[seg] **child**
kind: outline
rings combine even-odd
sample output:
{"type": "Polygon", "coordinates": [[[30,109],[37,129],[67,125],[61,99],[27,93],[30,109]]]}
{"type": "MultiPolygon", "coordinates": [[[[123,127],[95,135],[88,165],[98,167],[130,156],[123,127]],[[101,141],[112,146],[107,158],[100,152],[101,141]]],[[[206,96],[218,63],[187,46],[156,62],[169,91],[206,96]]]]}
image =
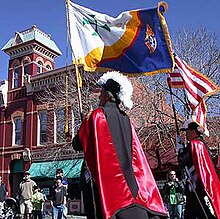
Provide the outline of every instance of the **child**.
{"type": "Polygon", "coordinates": [[[34,193],[32,197],[33,209],[32,213],[33,215],[33,219],[42,219],[43,215],[43,204],[45,200],[44,201],[44,197],[43,195],[40,191],[39,187],[37,185],[35,186],[34,187],[34,193]]]}

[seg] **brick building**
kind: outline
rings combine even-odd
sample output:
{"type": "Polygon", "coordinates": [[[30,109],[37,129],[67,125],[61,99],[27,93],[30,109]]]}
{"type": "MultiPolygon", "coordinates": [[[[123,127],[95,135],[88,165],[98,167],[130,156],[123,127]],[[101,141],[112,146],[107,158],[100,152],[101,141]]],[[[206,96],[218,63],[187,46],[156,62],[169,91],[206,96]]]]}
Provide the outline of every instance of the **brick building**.
{"type": "MultiPolygon", "coordinates": [[[[0,173],[9,190],[10,196],[16,196],[18,186],[22,179],[25,170],[29,170],[34,179],[45,191],[49,196],[51,186],[54,180],[56,168],[64,168],[64,174],[69,180],[69,187],[72,199],[79,199],[78,182],[82,160],[81,154],[74,153],[70,145],[65,144],[59,136],[61,130],[59,127],[64,124],[58,124],[57,119],[64,116],[63,108],[59,111],[55,112],[48,104],[43,104],[36,100],[35,95],[48,86],[52,86],[58,80],[62,80],[65,75],[66,68],[55,69],[55,58],[62,53],[50,36],[39,29],[35,26],[30,27],[32,28],[17,33],[3,46],[2,51],[9,55],[8,74],[8,80],[1,81],[0,90],[0,148],[1,152],[0,157],[0,173]]],[[[69,71],[73,71],[72,67],[68,67],[69,71]]]]}

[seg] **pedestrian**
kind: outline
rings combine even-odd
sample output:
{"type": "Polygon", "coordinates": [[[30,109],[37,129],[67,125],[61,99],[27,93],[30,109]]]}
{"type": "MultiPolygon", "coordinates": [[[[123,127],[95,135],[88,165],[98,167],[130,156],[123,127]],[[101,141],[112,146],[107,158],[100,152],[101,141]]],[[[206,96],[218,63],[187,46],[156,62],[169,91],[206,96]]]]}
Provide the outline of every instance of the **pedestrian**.
{"type": "Polygon", "coordinates": [[[31,219],[32,209],[33,211],[32,198],[34,190],[34,186],[36,186],[36,183],[32,180],[29,172],[25,170],[24,177],[23,181],[19,184],[19,192],[18,190],[20,208],[21,218],[21,219],[25,218],[26,219],[31,219]]]}
{"type": "Polygon", "coordinates": [[[3,183],[2,178],[0,175],[0,218],[4,217],[3,216],[4,202],[6,199],[8,195],[8,190],[5,184],[3,183]]]}
{"type": "Polygon", "coordinates": [[[130,219],[139,218],[137,219],[156,218],[166,218],[167,214],[157,186],[136,133],[128,115],[120,108],[121,104],[128,108],[132,108],[132,102],[131,98],[133,89],[132,85],[128,78],[118,72],[107,72],[97,81],[100,86],[99,107],[87,115],[80,128],[78,134],[73,141],[73,144],[77,144],[82,146],[84,152],[87,165],[94,181],[94,187],[92,200],[97,205],[95,194],[96,189],[101,205],[101,213],[97,211],[97,207],[92,210],[97,213],[96,216],[102,214],[103,216],[98,218],[130,219]]]}
{"type": "MultiPolygon", "coordinates": [[[[61,182],[64,187],[66,187],[66,191],[68,194],[68,182],[66,178],[64,177],[63,173],[63,169],[62,168],[58,168],[56,171],[56,177],[60,176],[62,178],[62,182],[61,182]]],[[[64,212],[63,213],[65,218],[67,218],[68,210],[67,205],[64,205],[64,212]]],[[[56,185],[56,182],[55,183],[56,185]]]]}
{"type": "Polygon", "coordinates": [[[184,187],[183,182],[178,179],[175,171],[172,170],[168,172],[167,177],[167,181],[165,184],[163,188],[163,194],[164,200],[167,205],[169,213],[170,219],[180,219],[182,218],[182,214],[184,201],[184,187]]]}
{"type": "Polygon", "coordinates": [[[56,177],[59,176],[62,178],[62,185],[66,187],[68,190],[68,182],[66,178],[64,177],[63,173],[63,169],[62,168],[58,168],[56,171],[56,177]]]}
{"type": "Polygon", "coordinates": [[[52,207],[52,213],[53,219],[64,219],[65,217],[64,213],[66,202],[66,195],[67,197],[66,187],[62,185],[62,178],[61,176],[57,176],[56,179],[56,186],[53,188],[52,193],[52,199],[51,203],[52,207]]]}
{"type": "Polygon", "coordinates": [[[184,148],[183,140],[177,135],[177,147],[179,164],[184,168],[187,178],[187,185],[185,195],[186,193],[186,204],[184,214],[184,219],[209,219],[220,218],[220,183],[212,162],[209,152],[208,148],[205,143],[202,136],[203,130],[198,124],[191,119],[185,121],[181,130],[186,132],[186,136],[187,144],[184,148]]]}
{"type": "Polygon", "coordinates": [[[36,184],[34,187],[34,193],[32,197],[33,210],[32,211],[33,219],[42,219],[43,217],[43,205],[45,201],[44,198],[44,196],[40,189],[36,184]]]}
{"type": "Polygon", "coordinates": [[[48,200],[46,195],[43,189],[41,189],[41,192],[43,195],[44,202],[43,207],[43,219],[46,219],[46,209],[45,202],[48,200]]]}

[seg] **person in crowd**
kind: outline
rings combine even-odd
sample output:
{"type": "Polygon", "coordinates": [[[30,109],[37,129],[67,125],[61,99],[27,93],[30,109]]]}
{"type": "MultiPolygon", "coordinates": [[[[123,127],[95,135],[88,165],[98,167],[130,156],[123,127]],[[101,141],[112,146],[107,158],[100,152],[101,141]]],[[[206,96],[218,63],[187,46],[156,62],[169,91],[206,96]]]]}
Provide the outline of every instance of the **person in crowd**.
{"type": "Polygon", "coordinates": [[[34,193],[32,197],[33,210],[32,211],[33,219],[42,219],[43,217],[43,206],[45,199],[44,201],[44,196],[40,189],[36,184],[34,187],[34,193]]]}
{"type": "Polygon", "coordinates": [[[65,217],[64,213],[66,204],[67,196],[67,191],[66,187],[62,185],[62,178],[61,176],[57,176],[56,179],[56,186],[53,188],[52,193],[52,199],[51,203],[52,207],[52,211],[53,219],[64,219],[65,217]]]}
{"type": "Polygon", "coordinates": [[[23,180],[19,185],[19,192],[18,190],[19,200],[20,208],[21,218],[30,219],[31,217],[32,212],[33,208],[32,202],[32,198],[34,190],[34,186],[36,186],[36,183],[32,180],[29,172],[27,171],[26,170],[24,174],[24,178],[23,180]]]}
{"type": "Polygon", "coordinates": [[[3,216],[2,214],[3,214],[4,205],[4,201],[5,201],[8,195],[8,190],[5,184],[3,183],[2,178],[0,175],[0,218],[4,217],[3,216]]]}
{"type": "Polygon", "coordinates": [[[182,214],[184,201],[184,187],[183,182],[178,179],[175,171],[172,170],[168,172],[167,177],[167,181],[164,186],[163,189],[163,194],[164,200],[167,205],[169,213],[170,219],[180,219],[182,218],[182,214]]]}
{"type": "Polygon", "coordinates": [[[180,136],[177,136],[176,143],[178,155],[179,164],[184,168],[187,178],[186,183],[187,181],[186,192],[186,204],[184,214],[184,219],[209,219],[220,218],[220,183],[211,159],[210,154],[208,148],[205,143],[202,136],[203,130],[198,124],[191,119],[185,121],[181,130],[185,131],[187,143],[186,147],[184,147],[184,143],[180,136]]]}
{"type": "Polygon", "coordinates": [[[64,177],[63,173],[63,169],[62,168],[58,168],[56,171],[56,177],[59,176],[63,177],[62,178],[62,185],[66,187],[67,189],[68,187],[68,182],[66,178],[64,177]]]}
{"type": "Polygon", "coordinates": [[[93,180],[92,201],[96,218],[130,219],[139,218],[137,219],[156,218],[167,218],[167,214],[161,197],[158,188],[151,171],[136,133],[128,115],[120,109],[121,103],[128,108],[132,108],[132,102],[131,98],[133,89],[132,85],[128,78],[118,72],[107,72],[101,76],[98,82],[100,88],[99,107],[87,115],[81,126],[77,135],[73,140],[73,145],[81,145],[85,155],[85,159],[93,180]],[[101,212],[96,208],[100,205],[95,201],[99,198],[101,205],[101,212]],[[98,197],[95,197],[97,191],[98,197]]]}
{"type": "Polygon", "coordinates": [[[46,217],[46,207],[45,202],[48,200],[46,195],[43,189],[40,189],[40,191],[43,195],[44,202],[43,207],[43,219],[47,218],[46,217]]]}
{"type": "MultiPolygon", "coordinates": [[[[58,168],[56,171],[56,177],[60,176],[62,178],[62,182],[61,182],[64,187],[66,187],[67,193],[68,191],[68,182],[66,178],[64,177],[63,173],[63,169],[62,168],[58,168]]],[[[63,213],[65,218],[67,218],[68,210],[67,205],[64,205],[64,212],[63,213]]],[[[55,184],[56,186],[56,181],[55,184]]]]}

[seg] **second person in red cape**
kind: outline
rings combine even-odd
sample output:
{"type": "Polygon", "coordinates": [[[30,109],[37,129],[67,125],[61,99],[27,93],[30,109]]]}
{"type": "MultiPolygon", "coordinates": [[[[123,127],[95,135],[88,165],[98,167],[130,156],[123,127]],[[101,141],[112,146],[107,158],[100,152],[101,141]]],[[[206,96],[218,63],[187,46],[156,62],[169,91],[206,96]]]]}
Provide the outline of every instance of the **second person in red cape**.
{"type": "Polygon", "coordinates": [[[133,90],[132,84],[127,77],[117,72],[107,72],[98,80],[98,84],[101,86],[101,90],[99,107],[92,112],[90,116],[85,119],[82,124],[77,135],[78,141],[82,146],[85,155],[85,159],[94,181],[94,185],[97,189],[101,205],[102,218],[107,219],[130,219],[167,218],[167,214],[157,186],[134,128],[127,114],[119,108],[122,103],[126,108],[131,108],[133,104],[131,98],[133,90]]]}
{"type": "Polygon", "coordinates": [[[184,215],[184,219],[212,219],[216,218],[220,219],[220,182],[219,180],[212,162],[208,148],[205,143],[202,136],[203,130],[198,124],[191,119],[186,120],[181,129],[182,131],[186,131],[186,136],[187,144],[185,148],[181,139],[182,138],[177,137],[177,147],[179,163],[184,169],[186,173],[187,180],[186,193],[186,203],[184,215]]]}

